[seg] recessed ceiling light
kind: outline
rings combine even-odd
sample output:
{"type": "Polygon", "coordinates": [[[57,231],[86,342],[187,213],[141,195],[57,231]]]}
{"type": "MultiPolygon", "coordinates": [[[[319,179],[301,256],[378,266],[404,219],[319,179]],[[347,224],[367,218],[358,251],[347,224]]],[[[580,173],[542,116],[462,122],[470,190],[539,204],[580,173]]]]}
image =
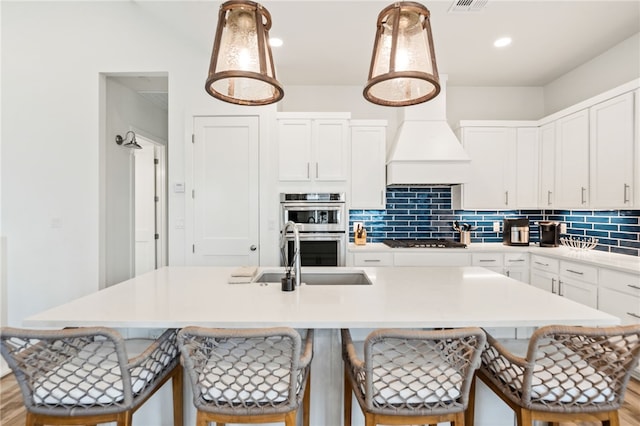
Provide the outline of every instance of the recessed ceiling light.
{"type": "Polygon", "coordinates": [[[501,37],[494,42],[494,46],[497,47],[505,47],[511,44],[512,40],[510,37],[501,37]]]}
{"type": "Polygon", "coordinates": [[[274,37],[270,37],[269,39],[269,43],[271,47],[279,47],[283,45],[283,40],[279,38],[274,37]]]}

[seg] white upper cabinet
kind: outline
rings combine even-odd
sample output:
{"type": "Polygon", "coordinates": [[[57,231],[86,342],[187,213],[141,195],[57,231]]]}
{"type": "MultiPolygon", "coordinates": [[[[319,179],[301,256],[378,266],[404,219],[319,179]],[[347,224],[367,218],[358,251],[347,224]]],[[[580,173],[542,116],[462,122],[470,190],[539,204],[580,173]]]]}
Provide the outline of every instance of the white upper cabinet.
{"type": "Polygon", "coordinates": [[[634,177],[634,93],[630,92],[590,107],[590,140],[591,208],[627,208],[633,205],[634,177]]]}
{"type": "Polygon", "coordinates": [[[463,185],[462,208],[467,209],[511,209],[515,204],[515,180],[512,176],[515,165],[513,161],[515,149],[515,130],[503,127],[464,127],[461,132],[463,145],[471,160],[471,179],[463,185]]]}
{"type": "Polygon", "coordinates": [[[305,117],[294,113],[278,116],[279,175],[280,181],[346,181],[348,177],[349,157],[349,114],[341,114],[345,118],[326,118],[309,114],[305,117]]]}
{"type": "Polygon", "coordinates": [[[556,121],[556,152],[555,175],[555,185],[556,195],[554,201],[554,207],[567,208],[589,208],[589,109],[585,109],[561,118],[556,121]]]}
{"type": "Polygon", "coordinates": [[[538,128],[534,127],[522,127],[516,129],[516,154],[515,162],[516,168],[515,172],[516,182],[515,199],[515,207],[519,209],[537,208],[538,204],[539,185],[539,172],[538,161],[539,153],[538,128]]]}
{"type": "Polygon", "coordinates": [[[386,209],[386,184],[385,171],[386,149],[386,121],[380,120],[351,120],[351,177],[350,208],[355,209],[386,209]]]}
{"type": "Polygon", "coordinates": [[[473,209],[500,209],[533,208],[537,207],[538,191],[538,144],[536,127],[513,127],[473,125],[461,128],[461,137],[463,145],[471,160],[471,179],[463,185],[455,187],[452,196],[454,208],[473,209]]]}
{"type": "Polygon", "coordinates": [[[539,167],[540,179],[538,207],[543,209],[552,208],[554,205],[555,189],[555,135],[556,130],[555,121],[539,127],[539,167]]]}

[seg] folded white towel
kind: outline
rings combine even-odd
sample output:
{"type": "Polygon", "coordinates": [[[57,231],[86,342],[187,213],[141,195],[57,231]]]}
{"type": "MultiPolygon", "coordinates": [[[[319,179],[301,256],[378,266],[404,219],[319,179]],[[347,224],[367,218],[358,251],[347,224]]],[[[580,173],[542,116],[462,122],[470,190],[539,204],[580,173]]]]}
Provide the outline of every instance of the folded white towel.
{"type": "Polygon", "coordinates": [[[244,284],[251,283],[253,278],[252,277],[234,276],[230,276],[228,279],[228,283],[231,284],[244,284]]]}
{"type": "Polygon", "coordinates": [[[258,269],[257,266],[243,266],[245,267],[240,267],[234,270],[231,274],[232,277],[252,277],[256,274],[258,269]]]}

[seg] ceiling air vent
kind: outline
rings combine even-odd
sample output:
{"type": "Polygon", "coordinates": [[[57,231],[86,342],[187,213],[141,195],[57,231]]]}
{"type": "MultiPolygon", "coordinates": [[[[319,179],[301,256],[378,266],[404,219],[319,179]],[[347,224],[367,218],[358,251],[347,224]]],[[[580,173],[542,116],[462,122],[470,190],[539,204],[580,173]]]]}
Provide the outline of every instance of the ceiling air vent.
{"type": "Polygon", "coordinates": [[[489,0],[455,0],[452,4],[449,10],[450,13],[475,12],[481,11],[487,4],[489,0]]]}

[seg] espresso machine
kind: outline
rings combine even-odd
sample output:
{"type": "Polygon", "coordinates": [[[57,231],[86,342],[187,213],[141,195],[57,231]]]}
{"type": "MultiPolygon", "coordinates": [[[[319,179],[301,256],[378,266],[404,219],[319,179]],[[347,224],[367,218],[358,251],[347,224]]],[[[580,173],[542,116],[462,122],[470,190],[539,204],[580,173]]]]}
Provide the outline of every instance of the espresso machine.
{"type": "Polygon", "coordinates": [[[529,246],[529,236],[530,230],[529,223],[529,219],[525,218],[515,218],[511,219],[505,218],[503,224],[503,244],[510,246],[529,246]]]}

